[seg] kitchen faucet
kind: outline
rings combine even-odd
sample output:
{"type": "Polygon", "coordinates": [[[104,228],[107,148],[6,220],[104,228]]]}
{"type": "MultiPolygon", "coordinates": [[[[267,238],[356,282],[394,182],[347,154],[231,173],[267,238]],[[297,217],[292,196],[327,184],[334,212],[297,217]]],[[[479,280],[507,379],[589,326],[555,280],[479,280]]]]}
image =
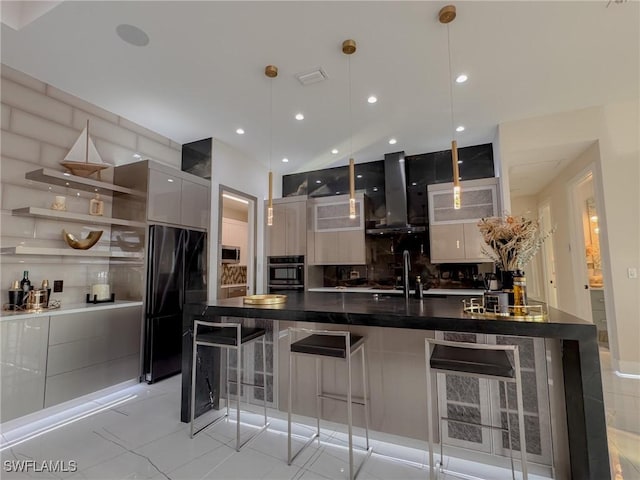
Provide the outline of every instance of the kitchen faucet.
{"type": "Polygon", "coordinates": [[[410,255],[408,250],[403,250],[403,287],[405,299],[409,299],[409,271],[411,270],[410,261],[410,255]]]}

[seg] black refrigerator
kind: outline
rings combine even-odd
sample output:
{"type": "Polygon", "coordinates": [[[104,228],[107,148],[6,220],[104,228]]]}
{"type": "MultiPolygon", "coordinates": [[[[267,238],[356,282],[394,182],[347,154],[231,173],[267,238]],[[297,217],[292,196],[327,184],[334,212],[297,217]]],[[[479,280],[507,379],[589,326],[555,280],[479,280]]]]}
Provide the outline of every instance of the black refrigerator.
{"type": "Polygon", "coordinates": [[[145,320],[145,355],[144,368],[146,381],[150,383],[181,372],[182,359],[182,316],[184,303],[206,302],[207,295],[206,266],[207,241],[205,232],[177,228],[158,225],[151,225],[149,235],[148,268],[145,320]]]}

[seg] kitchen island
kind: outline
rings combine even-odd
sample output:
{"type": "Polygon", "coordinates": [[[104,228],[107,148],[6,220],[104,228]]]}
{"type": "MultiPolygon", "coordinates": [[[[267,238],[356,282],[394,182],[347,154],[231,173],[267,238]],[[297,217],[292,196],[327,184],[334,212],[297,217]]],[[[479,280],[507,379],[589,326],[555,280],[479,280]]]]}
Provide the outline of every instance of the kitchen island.
{"type": "MultiPolygon", "coordinates": [[[[462,312],[460,298],[426,298],[422,300],[398,298],[394,296],[358,294],[308,292],[304,294],[290,295],[285,304],[260,306],[243,304],[241,298],[217,301],[203,309],[195,308],[191,310],[191,318],[185,317],[183,346],[187,347],[189,325],[195,316],[215,321],[222,317],[234,317],[295,322],[309,322],[323,324],[323,328],[338,326],[359,333],[370,328],[413,330],[412,337],[419,340],[432,332],[457,332],[461,334],[477,334],[539,338],[558,346],[557,374],[549,373],[557,392],[561,392],[565,409],[552,420],[556,431],[566,430],[567,453],[562,455],[562,444],[553,444],[553,450],[558,456],[553,463],[557,467],[567,460],[567,475],[559,474],[560,479],[566,476],[576,479],[609,479],[610,475],[604,407],[596,326],[559,310],[549,309],[548,319],[544,321],[519,321],[507,318],[496,319],[476,318],[462,312]],[[414,330],[426,331],[422,336],[414,330]]],[[[183,350],[183,374],[190,372],[191,346],[183,350]]],[[[187,412],[188,384],[183,383],[183,420],[187,412]]],[[[209,394],[198,387],[197,398],[209,394]]],[[[423,368],[424,356],[421,365],[415,363],[412,368],[423,368]]]]}

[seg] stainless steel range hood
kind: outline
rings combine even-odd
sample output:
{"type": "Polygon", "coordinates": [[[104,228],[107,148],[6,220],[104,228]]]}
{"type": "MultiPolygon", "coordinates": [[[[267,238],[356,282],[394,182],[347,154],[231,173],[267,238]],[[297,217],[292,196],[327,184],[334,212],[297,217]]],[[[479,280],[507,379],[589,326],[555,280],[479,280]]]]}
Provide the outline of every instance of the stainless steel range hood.
{"type": "Polygon", "coordinates": [[[366,229],[366,234],[375,234],[379,235],[401,233],[409,233],[422,232],[427,229],[423,226],[412,226],[407,223],[407,193],[405,167],[405,156],[403,151],[393,153],[385,154],[384,162],[385,178],[386,222],[381,224],[375,228],[366,229]]]}

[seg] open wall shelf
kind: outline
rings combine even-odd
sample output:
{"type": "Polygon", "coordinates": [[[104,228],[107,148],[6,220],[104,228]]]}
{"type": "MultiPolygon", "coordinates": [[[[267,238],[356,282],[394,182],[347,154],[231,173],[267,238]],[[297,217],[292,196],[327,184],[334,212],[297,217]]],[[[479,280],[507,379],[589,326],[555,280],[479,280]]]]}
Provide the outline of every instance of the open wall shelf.
{"type": "Polygon", "coordinates": [[[65,187],[89,192],[100,193],[112,192],[114,193],[125,194],[142,199],[146,199],[146,193],[128,188],[119,186],[114,184],[77,176],[68,173],[44,168],[25,173],[26,179],[43,183],[65,187]]]}
{"type": "Polygon", "coordinates": [[[114,225],[145,228],[147,224],[144,222],[120,219],[110,217],[89,215],[63,211],[54,210],[46,208],[32,207],[26,207],[12,210],[12,215],[23,216],[28,216],[80,223],[87,223],[103,225],[114,225]]]}

